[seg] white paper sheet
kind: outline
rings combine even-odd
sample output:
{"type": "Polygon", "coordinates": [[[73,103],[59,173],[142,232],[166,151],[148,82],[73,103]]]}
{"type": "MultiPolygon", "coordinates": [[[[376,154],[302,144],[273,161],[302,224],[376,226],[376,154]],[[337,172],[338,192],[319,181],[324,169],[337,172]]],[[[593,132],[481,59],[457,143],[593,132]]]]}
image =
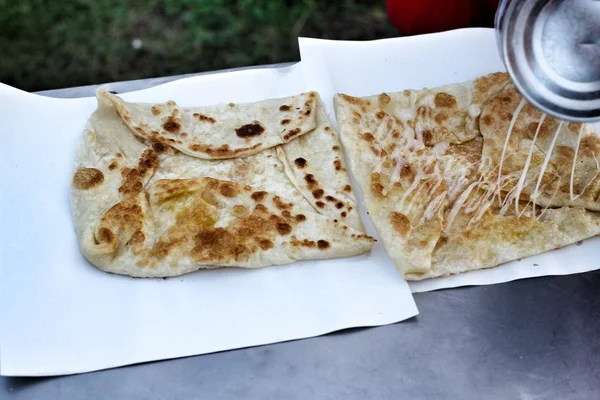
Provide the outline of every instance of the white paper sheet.
{"type": "MultiPolygon", "coordinates": [[[[137,279],[107,274],[91,266],[79,252],[69,210],[69,190],[76,144],[87,119],[97,106],[95,98],[63,100],[37,96],[0,84],[0,118],[2,122],[0,158],[0,374],[10,376],[33,376],[77,373],[148,361],[186,356],[315,336],[349,327],[383,325],[403,320],[418,314],[408,286],[396,272],[379,243],[370,254],[346,259],[305,262],[256,270],[210,270],[168,279],[137,279]]],[[[300,65],[287,68],[252,70],[184,79],[146,90],[122,95],[126,100],[156,102],[172,99],[185,106],[229,102],[243,102],[290,95],[311,89],[319,90],[319,82],[327,86],[328,76],[305,75],[300,65]]]]}
{"type": "MultiPolygon", "coordinates": [[[[332,80],[327,93],[323,93],[328,109],[332,111],[332,96],[339,92],[357,96],[363,96],[409,89],[417,89],[465,81],[496,71],[505,71],[497,50],[494,29],[464,29],[437,34],[363,42],[335,41],[301,38],[299,42],[302,62],[306,75],[318,75],[322,79],[322,71],[328,71],[332,80]]],[[[476,271],[454,276],[410,283],[412,292],[422,292],[461,286],[493,284],[524,278],[549,275],[562,275],[600,269],[600,237],[584,241],[581,245],[572,245],[565,248],[506,264],[493,269],[476,271]]],[[[597,123],[595,131],[600,132],[600,127],[597,123]]],[[[392,261],[388,258],[385,262],[392,265],[392,261]]]]}

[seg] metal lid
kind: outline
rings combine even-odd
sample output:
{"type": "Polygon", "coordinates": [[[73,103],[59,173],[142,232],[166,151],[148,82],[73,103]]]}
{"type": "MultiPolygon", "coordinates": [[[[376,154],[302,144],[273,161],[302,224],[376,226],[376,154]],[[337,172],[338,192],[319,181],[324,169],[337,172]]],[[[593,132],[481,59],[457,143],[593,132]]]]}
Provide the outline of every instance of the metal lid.
{"type": "Polygon", "coordinates": [[[496,15],[496,25],[498,36],[498,45],[508,71],[515,85],[528,101],[541,110],[560,119],[584,122],[600,120],[600,0],[503,0],[496,15]]]}

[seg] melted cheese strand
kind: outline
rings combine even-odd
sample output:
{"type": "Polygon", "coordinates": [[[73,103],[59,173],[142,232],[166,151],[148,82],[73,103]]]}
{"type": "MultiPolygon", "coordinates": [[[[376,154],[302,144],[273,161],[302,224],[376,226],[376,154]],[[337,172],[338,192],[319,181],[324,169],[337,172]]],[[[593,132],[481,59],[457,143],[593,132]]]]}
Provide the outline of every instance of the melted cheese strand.
{"type": "Polygon", "coordinates": [[[565,121],[560,121],[549,148],[548,149],[544,161],[542,165],[542,169],[540,171],[538,179],[536,186],[532,195],[533,199],[533,204],[534,210],[536,205],[536,200],[539,195],[538,191],[546,169],[549,162],[556,143],[558,138],[560,134],[560,131],[565,121]]]}
{"type": "MultiPolygon", "coordinates": [[[[509,142],[514,126],[522,109],[526,103],[525,99],[523,97],[520,102],[516,108],[512,118],[508,129],[507,134],[503,148],[499,165],[498,178],[498,188],[500,184],[502,173],[502,168],[509,142]]],[[[502,202],[501,193],[502,192],[498,191],[498,199],[501,204],[502,202]]]]}
{"type": "MultiPolygon", "coordinates": [[[[581,140],[584,126],[584,124],[581,124],[581,127],[579,131],[576,148],[572,165],[570,181],[569,189],[570,191],[569,196],[570,194],[570,200],[572,201],[574,200],[583,194],[585,190],[581,191],[579,195],[576,197],[574,197],[573,192],[573,188],[575,172],[576,164],[577,159],[581,140]]],[[[587,189],[587,184],[586,187],[587,189]]]]}
{"type": "Polygon", "coordinates": [[[519,201],[520,195],[522,191],[523,185],[526,178],[529,167],[535,146],[536,141],[541,128],[546,116],[544,112],[541,117],[534,135],[529,151],[526,162],[517,186],[517,190],[515,204],[515,211],[518,216],[519,214],[519,201]]]}

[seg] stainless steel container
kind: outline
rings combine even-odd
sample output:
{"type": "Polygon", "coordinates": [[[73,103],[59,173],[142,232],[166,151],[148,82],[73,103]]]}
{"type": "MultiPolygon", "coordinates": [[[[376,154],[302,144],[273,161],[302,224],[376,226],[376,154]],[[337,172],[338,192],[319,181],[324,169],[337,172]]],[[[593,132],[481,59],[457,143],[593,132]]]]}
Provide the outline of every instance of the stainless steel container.
{"type": "Polygon", "coordinates": [[[588,122],[600,120],[600,0],[502,0],[496,15],[496,28],[499,49],[507,69],[515,85],[528,101],[543,111],[558,118],[571,121],[588,122]]]}

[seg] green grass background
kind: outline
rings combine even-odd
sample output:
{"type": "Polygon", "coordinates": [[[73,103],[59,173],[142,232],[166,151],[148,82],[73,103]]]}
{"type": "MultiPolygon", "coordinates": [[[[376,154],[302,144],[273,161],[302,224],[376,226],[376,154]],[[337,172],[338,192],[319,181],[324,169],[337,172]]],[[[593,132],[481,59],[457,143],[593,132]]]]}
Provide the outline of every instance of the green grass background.
{"type": "Polygon", "coordinates": [[[264,0],[71,0],[0,0],[0,82],[31,91],[220,69],[224,68],[299,60],[297,37],[304,36],[337,39],[365,40],[399,35],[386,18],[384,1],[346,0],[329,1],[325,0],[272,1],[264,0]],[[142,48],[134,49],[131,42],[135,39],[141,39],[142,48]]]}

